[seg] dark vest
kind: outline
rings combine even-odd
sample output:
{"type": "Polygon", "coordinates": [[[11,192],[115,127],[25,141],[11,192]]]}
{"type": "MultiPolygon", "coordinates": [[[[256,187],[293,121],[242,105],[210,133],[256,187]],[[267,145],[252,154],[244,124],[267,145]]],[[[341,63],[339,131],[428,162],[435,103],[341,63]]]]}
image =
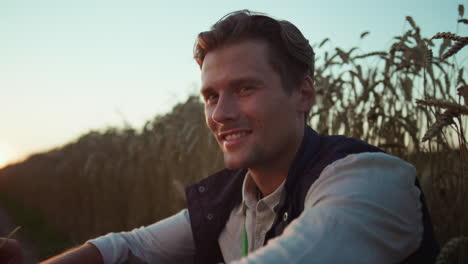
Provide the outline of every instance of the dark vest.
{"type": "MultiPolygon", "coordinates": [[[[285,184],[285,188],[278,205],[275,209],[277,216],[272,227],[266,235],[265,244],[270,239],[280,235],[288,224],[300,215],[304,208],[305,197],[310,187],[319,176],[324,168],[335,161],[341,159],[350,154],[369,152],[381,152],[383,151],[362,141],[342,136],[329,136],[319,135],[307,125],[300,148],[289,170],[285,184]]],[[[222,231],[229,217],[232,210],[242,202],[242,184],[247,170],[229,170],[225,169],[187,188],[186,194],[192,230],[196,248],[195,263],[217,263],[224,262],[218,242],[218,238],[222,231]]],[[[438,253],[438,247],[434,234],[430,216],[423,195],[421,196],[424,230],[423,239],[419,248],[402,263],[433,263],[438,253]]],[[[419,187],[417,179],[415,183],[419,187]]]]}

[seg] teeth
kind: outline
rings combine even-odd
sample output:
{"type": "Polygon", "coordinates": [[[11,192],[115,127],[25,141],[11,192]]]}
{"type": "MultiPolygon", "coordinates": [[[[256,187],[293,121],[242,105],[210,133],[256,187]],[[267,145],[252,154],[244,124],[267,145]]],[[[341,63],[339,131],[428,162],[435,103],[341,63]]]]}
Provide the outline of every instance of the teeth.
{"type": "Polygon", "coordinates": [[[230,134],[225,137],[226,140],[233,140],[241,137],[247,134],[247,132],[238,132],[240,133],[230,134]]]}

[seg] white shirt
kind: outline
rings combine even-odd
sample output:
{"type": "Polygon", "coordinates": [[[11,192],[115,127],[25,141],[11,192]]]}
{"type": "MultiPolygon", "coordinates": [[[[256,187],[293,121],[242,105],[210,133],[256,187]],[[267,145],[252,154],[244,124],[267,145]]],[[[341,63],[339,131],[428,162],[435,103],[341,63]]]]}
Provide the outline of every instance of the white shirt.
{"type": "MultiPolygon", "coordinates": [[[[413,166],[396,157],[383,153],[361,153],[347,156],[327,166],[308,191],[305,202],[305,208],[301,215],[287,226],[282,235],[269,241],[267,245],[263,246],[264,236],[272,225],[275,215],[272,209],[278,202],[283,189],[282,185],[273,193],[258,202],[254,194],[255,185],[249,176],[243,182],[243,203],[233,210],[218,240],[225,262],[238,264],[251,263],[396,263],[403,260],[418,248],[422,240],[423,228],[419,189],[415,185],[415,170],[413,166]],[[246,258],[241,258],[242,232],[245,220],[247,232],[250,255],[246,258]]],[[[195,250],[188,211],[185,209],[177,214],[149,226],[135,229],[130,232],[113,233],[88,241],[98,247],[104,259],[104,263],[121,263],[125,261],[129,263],[191,263],[195,250]]]]}

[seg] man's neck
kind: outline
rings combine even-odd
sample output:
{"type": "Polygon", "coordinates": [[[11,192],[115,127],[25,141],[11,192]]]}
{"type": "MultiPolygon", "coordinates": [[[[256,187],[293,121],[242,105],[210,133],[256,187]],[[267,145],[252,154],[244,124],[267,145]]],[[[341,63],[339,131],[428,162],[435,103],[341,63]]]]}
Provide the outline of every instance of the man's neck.
{"type": "Polygon", "coordinates": [[[286,178],[288,173],[288,171],[287,170],[283,172],[274,171],[270,172],[263,171],[261,172],[257,170],[253,169],[249,169],[249,172],[254,182],[261,192],[263,196],[267,196],[275,191],[282,183],[286,178]]]}
{"type": "Polygon", "coordinates": [[[267,196],[272,193],[284,182],[288,175],[289,170],[299,149],[304,136],[302,129],[302,131],[296,142],[292,143],[296,146],[288,153],[284,153],[277,162],[271,162],[268,165],[256,168],[249,168],[249,172],[251,176],[255,183],[262,193],[263,196],[267,196]]]}

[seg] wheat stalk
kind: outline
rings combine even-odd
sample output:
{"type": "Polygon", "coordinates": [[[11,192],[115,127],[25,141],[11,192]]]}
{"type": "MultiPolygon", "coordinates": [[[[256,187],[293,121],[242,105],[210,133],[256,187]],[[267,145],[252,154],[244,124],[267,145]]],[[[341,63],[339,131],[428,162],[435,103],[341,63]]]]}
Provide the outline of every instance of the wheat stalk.
{"type": "Polygon", "coordinates": [[[329,41],[329,38],[325,38],[319,45],[319,48],[321,48],[325,43],[329,41]]]}
{"type": "Polygon", "coordinates": [[[13,235],[20,229],[21,229],[21,226],[17,226],[14,230],[10,232],[7,236],[2,242],[1,244],[0,242],[0,248],[2,248],[13,235]]]}
{"type": "Polygon", "coordinates": [[[454,123],[453,118],[454,118],[459,115],[458,114],[449,109],[446,109],[442,114],[438,114],[436,117],[436,121],[428,130],[425,134],[422,139],[422,143],[432,138],[440,133],[444,127],[450,125],[454,123]]]}
{"type": "Polygon", "coordinates": [[[458,88],[457,87],[457,91],[458,95],[463,97],[464,98],[465,106],[468,105],[468,85],[464,85],[462,86],[458,88]]]}
{"type": "Polygon", "coordinates": [[[437,258],[435,263],[438,264],[442,264],[447,263],[448,260],[450,256],[457,248],[463,244],[468,243],[468,237],[464,236],[459,236],[461,237],[456,237],[447,242],[441,250],[437,258]]]}
{"type": "Polygon", "coordinates": [[[362,32],[360,36],[360,39],[362,39],[370,33],[369,31],[364,31],[366,32],[362,32]]]}
{"type": "Polygon", "coordinates": [[[455,54],[459,51],[466,45],[468,44],[468,38],[466,38],[462,41],[458,41],[453,45],[450,48],[440,59],[442,61],[450,57],[455,54]]]}
{"type": "Polygon", "coordinates": [[[450,110],[455,113],[463,115],[468,115],[468,107],[466,106],[461,105],[457,103],[451,102],[444,100],[440,100],[437,99],[433,100],[416,100],[417,104],[429,106],[433,106],[450,110]]]}
{"type": "Polygon", "coordinates": [[[433,59],[433,53],[431,49],[427,49],[425,56],[425,64],[427,70],[428,68],[428,71],[431,67],[433,59]]]}
{"type": "Polygon", "coordinates": [[[411,16],[406,16],[406,19],[409,23],[413,29],[418,30],[418,26],[417,28],[416,24],[411,16]]]}
{"type": "Polygon", "coordinates": [[[358,55],[353,58],[353,59],[357,59],[364,58],[372,56],[385,56],[389,53],[381,51],[375,51],[377,52],[372,52],[361,55],[358,55]]]}
{"type": "Polygon", "coordinates": [[[450,32],[438,32],[430,39],[448,39],[456,41],[465,41],[468,39],[465,37],[458,36],[450,32]]]}

